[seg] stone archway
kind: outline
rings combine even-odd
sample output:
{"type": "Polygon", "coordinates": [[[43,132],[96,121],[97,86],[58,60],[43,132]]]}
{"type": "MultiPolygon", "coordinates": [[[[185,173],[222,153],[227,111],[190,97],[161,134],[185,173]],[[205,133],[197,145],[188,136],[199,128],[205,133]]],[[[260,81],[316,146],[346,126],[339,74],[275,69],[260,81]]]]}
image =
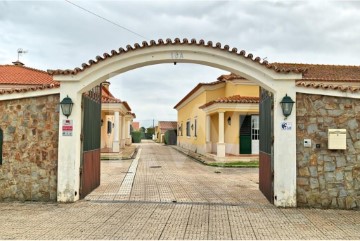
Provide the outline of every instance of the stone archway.
{"type": "MultiPolygon", "coordinates": [[[[183,39],[167,40],[160,40],[158,42],[152,41],[132,46],[128,45],[126,49],[112,50],[110,54],[106,53],[101,57],[97,55],[96,60],[90,60],[88,64],[83,64],[81,68],[76,68],[72,70],[49,70],[48,72],[54,76],[54,80],[61,82],[60,91],[60,100],[68,95],[75,103],[71,117],[74,125],[73,136],[63,136],[59,133],[58,180],[57,201],[62,202],[72,202],[79,199],[79,175],[81,143],[80,139],[81,131],[81,98],[83,93],[98,85],[114,75],[146,66],[164,63],[191,63],[209,66],[229,71],[242,76],[273,93],[274,99],[274,205],[286,207],[296,206],[296,115],[294,114],[288,117],[287,122],[293,123],[294,127],[288,131],[281,130],[281,123],[284,119],[279,103],[286,94],[296,100],[295,80],[302,78],[302,69],[279,69],[258,57],[254,58],[252,54],[246,54],[244,50],[239,52],[236,48],[231,49],[226,45],[222,47],[220,43],[214,44],[210,42],[183,39]]],[[[60,125],[67,118],[60,113],[59,121],[60,125]]],[[[294,106],[293,113],[297,112],[294,106]]]]}

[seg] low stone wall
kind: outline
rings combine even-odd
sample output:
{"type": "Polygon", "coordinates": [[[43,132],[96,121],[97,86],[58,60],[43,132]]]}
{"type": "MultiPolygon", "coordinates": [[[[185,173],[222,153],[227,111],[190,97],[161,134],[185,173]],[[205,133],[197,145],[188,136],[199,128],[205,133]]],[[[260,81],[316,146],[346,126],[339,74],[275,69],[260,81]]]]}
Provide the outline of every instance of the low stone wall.
{"type": "Polygon", "coordinates": [[[59,114],[59,95],[50,95],[48,96],[2,101],[0,103],[0,127],[3,131],[4,135],[3,144],[3,161],[0,167],[0,201],[25,201],[29,200],[36,201],[56,201],[57,193],[57,172],[58,138],[59,114]]]}
{"type": "Polygon", "coordinates": [[[360,209],[360,104],[360,100],[356,99],[334,97],[328,96],[302,94],[298,93],[296,102],[297,114],[297,179],[297,202],[298,206],[325,208],[356,209],[360,209]],[[347,150],[328,150],[328,129],[347,129],[347,150]],[[304,139],[312,139],[312,148],[306,148],[303,144],[304,139]],[[320,144],[320,148],[316,148],[316,144],[320,144]]]}

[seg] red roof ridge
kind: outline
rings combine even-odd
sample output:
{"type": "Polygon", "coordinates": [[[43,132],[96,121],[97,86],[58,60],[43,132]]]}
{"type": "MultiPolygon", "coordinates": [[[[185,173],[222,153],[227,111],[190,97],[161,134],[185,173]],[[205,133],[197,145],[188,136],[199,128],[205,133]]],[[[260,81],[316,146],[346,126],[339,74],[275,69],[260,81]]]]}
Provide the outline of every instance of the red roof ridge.
{"type": "Polygon", "coordinates": [[[54,83],[52,84],[47,84],[39,86],[31,87],[20,88],[6,89],[0,89],[0,95],[5,94],[21,93],[26,92],[41,90],[50,89],[59,88],[60,86],[60,84],[58,83],[54,83]]]}
{"type": "Polygon", "coordinates": [[[41,73],[48,74],[48,75],[50,74],[46,71],[30,67],[26,66],[16,65],[4,64],[6,65],[0,65],[0,67],[13,67],[24,68],[29,70],[36,71],[41,73]]]}
{"type": "Polygon", "coordinates": [[[244,104],[248,103],[252,104],[253,103],[259,103],[259,100],[260,98],[256,96],[245,96],[235,95],[231,96],[225,97],[220,97],[217,99],[204,104],[198,108],[202,109],[217,103],[244,103],[244,104]]]}

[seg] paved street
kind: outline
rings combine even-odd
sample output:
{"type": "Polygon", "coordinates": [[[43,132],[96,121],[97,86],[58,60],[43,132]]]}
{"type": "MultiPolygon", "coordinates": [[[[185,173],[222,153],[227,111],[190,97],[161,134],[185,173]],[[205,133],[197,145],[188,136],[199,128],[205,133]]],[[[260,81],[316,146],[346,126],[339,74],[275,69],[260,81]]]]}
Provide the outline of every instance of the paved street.
{"type": "Polygon", "coordinates": [[[360,239],[360,212],[341,210],[291,209],[281,209],[270,205],[258,190],[257,179],[257,169],[232,169],[208,167],[187,158],[171,148],[151,143],[143,143],[135,160],[109,161],[102,161],[102,185],[84,200],[71,204],[13,203],[0,203],[0,239],[360,239]]]}

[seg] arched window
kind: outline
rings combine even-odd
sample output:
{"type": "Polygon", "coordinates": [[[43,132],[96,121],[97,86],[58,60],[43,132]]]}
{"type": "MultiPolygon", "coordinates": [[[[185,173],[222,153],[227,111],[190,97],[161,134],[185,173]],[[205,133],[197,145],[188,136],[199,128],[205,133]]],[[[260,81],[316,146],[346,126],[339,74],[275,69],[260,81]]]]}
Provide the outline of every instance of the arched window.
{"type": "Polygon", "coordinates": [[[2,165],[2,159],[3,153],[2,155],[3,143],[3,132],[1,128],[0,129],[0,165],[2,165]]]}

